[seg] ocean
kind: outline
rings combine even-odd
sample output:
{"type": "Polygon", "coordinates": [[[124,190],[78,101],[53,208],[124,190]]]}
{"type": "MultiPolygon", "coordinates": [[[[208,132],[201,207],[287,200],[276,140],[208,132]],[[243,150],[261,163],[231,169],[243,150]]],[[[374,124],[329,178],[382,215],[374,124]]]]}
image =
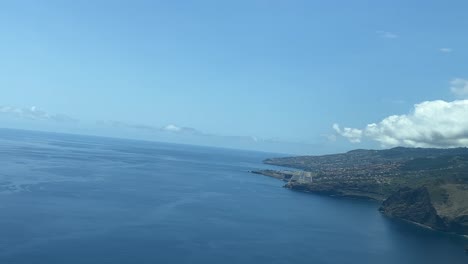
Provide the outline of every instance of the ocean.
{"type": "Polygon", "coordinates": [[[249,173],[249,170],[271,168],[275,167],[262,164],[262,160],[277,154],[129,140],[4,129],[0,130],[0,264],[7,264],[85,264],[224,263],[262,263],[399,264],[467,264],[468,257],[463,248],[468,241],[461,237],[433,231],[405,222],[388,218],[378,213],[378,203],[370,201],[336,198],[297,192],[282,188],[283,182],[272,178],[249,173]]]}

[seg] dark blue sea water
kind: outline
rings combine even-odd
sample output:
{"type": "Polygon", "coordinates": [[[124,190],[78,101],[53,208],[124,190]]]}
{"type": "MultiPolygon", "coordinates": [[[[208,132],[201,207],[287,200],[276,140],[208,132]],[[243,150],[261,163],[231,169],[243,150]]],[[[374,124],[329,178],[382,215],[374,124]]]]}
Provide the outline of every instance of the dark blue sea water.
{"type": "Polygon", "coordinates": [[[459,237],[443,234],[384,217],[377,212],[378,203],[366,201],[333,198],[295,192],[282,188],[283,182],[270,178],[248,173],[249,170],[268,167],[260,162],[272,154],[125,140],[10,130],[0,130],[0,264],[32,264],[119,263],[124,264],[153,263],[279,263],[394,264],[437,263],[468,264],[468,257],[462,248],[467,241],[459,237]]]}

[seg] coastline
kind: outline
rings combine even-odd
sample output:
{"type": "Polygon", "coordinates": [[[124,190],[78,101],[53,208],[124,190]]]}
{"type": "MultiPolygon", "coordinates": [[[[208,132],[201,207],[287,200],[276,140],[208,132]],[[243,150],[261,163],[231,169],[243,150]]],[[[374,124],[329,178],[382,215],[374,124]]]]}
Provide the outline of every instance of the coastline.
{"type": "MultiPolygon", "coordinates": [[[[294,191],[299,192],[325,196],[342,199],[348,199],[365,200],[369,201],[378,202],[381,206],[384,201],[388,199],[388,197],[384,199],[377,199],[373,197],[365,195],[357,195],[341,194],[334,192],[327,192],[315,191],[308,188],[297,188],[298,185],[292,185],[290,180],[291,178],[287,179],[283,176],[288,175],[292,172],[287,170],[281,171],[267,170],[263,171],[253,170],[248,173],[266,176],[280,180],[287,183],[282,187],[294,191]],[[268,173],[263,173],[266,171],[268,173]],[[274,173],[274,175],[271,174],[274,173]]],[[[394,219],[402,221],[419,226],[419,227],[438,232],[450,235],[454,235],[458,237],[462,237],[468,241],[468,234],[464,234],[448,231],[443,230],[432,227],[426,224],[415,221],[410,220],[405,218],[387,214],[379,208],[379,212],[384,216],[390,219],[394,219]]]]}
{"type": "Polygon", "coordinates": [[[419,227],[429,230],[443,234],[456,236],[459,237],[466,239],[466,240],[468,244],[468,235],[459,234],[454,232],[448,232],[435,229],[427,225],[426,225],[416,222],[402,218],[390,216],[383,213],[380,213],[385,217],[386,217],[390,219],[393,219],[401,221],[418,226],[419,227]]]}

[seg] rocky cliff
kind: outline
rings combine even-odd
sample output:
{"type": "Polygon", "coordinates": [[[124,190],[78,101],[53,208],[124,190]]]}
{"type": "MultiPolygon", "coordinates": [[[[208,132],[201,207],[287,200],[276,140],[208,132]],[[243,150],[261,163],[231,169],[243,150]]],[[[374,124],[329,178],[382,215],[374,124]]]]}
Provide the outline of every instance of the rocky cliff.
{"type": "Polygon", "coordinates": [[[446,231],[447,229],[447,225],[442,218],[438,215],[436,210],[432,203],[430,195],[426,187],[421,187],[413,189],[406,187],[397,191],[386,199],[382,204],[379,210],[386,215],[402,219],[420,224],[430,227],[434,229],[446,231]]]}

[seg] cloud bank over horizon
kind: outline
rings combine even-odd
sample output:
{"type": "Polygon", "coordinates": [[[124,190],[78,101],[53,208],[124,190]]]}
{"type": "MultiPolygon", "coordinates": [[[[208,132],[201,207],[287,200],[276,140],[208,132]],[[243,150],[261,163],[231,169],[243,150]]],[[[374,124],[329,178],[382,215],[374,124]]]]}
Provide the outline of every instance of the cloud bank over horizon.
{"type": "Polygon", "coordinates": [[[99,121],[95,124],[103,126],[108,126],[122,129],[122,128],[126,129],[130,129],[151,132],[166,132],[175,134],[198,135],[205,135],[204,133],[194,128],[188,127],[182,127],[174,124],[170,124],[160,127],[150,125],[142,124],[132,124],[124,122],[118,121],[99,121]]]}
{"type": "Polygon", "coordinates": [[[69,116],[61,114],[51,114],[45,111],[34,106],[27,108],[16,107],[8,106],[0,106],[0,114],[5,115],[11,116],[17,118],[32,120],[41,121],[69,122],[77,122],[78,120],[69,116]]]}
{"type": "Polygon", "coordinates": [[[427,101],[414,105],[413,111],[407,114],[401,115],[393,115],[385,118],[379,122],[368,124],[364,129],[350,128],[348,127],[342,128],[337,124],[332,125],[335,132],[344,137],[353,143],[358,143],[365,139],[368,139],[379,142],[383,147],[405,146],[410,147],[432,147],[439,148],[462,147],[468,146],[468,100],[458,100],[449,102],[441,100],[427,101]]]}
{"type": "Polygon", "coordinates": [[[10,117],[21,120],[32,121],[37,124],[50,122],[59,123],[75,123],[79,122],[85,126],[116,129],[123,132],[127,130],[138,131],[151,135],[156,136],[163,134],[186,137],[193,137],[218,140],[218,139],[222,139],[234,141],[242,141],[256,143],[260,142],[269,143],[297,143],[274,139],[266,139],[255,136],[223,135],[213,134],[204,132],[192,127],[180,126],[172,123],[162,126],[157,126],[145,124],[132,123],[122,122],[123,121],[104,120],[92,122],[81,121],[75,118],[61,114],[52,114],[35,106],[29,107],[19,107],[0,105],[0,116],[10,117]]]}

